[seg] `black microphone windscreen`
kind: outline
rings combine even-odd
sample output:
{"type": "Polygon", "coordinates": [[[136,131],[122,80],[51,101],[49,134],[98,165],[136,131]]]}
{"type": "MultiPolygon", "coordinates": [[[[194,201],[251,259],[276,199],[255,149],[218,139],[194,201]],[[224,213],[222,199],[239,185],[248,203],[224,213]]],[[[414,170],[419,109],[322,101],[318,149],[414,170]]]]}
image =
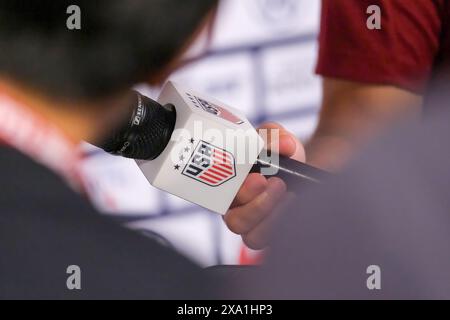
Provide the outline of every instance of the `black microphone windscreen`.
{"type": "Polygon", "coordinates": [[[170,140],[176,121],[176,113],[174,105],[163,106],[157,102],[134,91],[133,106],[131,114],[122,126],[110,134],[109,137],[98,146],[109,153],[129,158],[144,160],[152,160],[158,157],[164,150],[170,140]]]}

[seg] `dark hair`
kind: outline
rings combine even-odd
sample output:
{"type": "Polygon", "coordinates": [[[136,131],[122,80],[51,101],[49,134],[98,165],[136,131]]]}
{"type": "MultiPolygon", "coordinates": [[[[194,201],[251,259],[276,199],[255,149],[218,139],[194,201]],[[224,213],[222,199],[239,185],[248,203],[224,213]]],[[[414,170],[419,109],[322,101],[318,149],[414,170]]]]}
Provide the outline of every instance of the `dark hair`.
{"type": "Polygon", "coordinates": [[[0,0],[0,74],[51,96],[75,99],[87,99],[102,98],[140,82],[159,72],[175,57],[198,28],[208,13],[217,4],[216,0],[0,0]],[[70,15],[66,12],[70,5],[77,5],[81,10],[81,30],[69,30],[65,24],[70,15]]]}

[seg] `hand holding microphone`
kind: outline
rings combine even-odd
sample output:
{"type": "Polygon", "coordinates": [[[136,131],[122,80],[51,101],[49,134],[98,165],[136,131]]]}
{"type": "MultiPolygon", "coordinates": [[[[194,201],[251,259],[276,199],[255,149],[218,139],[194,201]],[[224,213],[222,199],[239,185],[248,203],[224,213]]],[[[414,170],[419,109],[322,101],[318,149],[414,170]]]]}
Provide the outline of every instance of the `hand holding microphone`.
{"type": "MultiPolygon", "coordinates": [[[[235,198],[230,208],[224,217],[224,221],[230,230],[235,233],[241,235],[244,242],[249,248],[257,250],[262,249],[267,245],[268,235],[280,211],[284,208],[288,201],[293,196],[288,191],[286,183],[281,179],[277,177],[265,177],[257,173],[251,173],[246,179],[235,198]]],[[[260,129],[267,130],[279,130],[279,150],[280,155],[298,162],[305,162],[305,153],[302,144],[296,139],[294,135],[287,131],[280,125],[273,123],[268,123],[261,126],[260,129]]]]}
{"type": "Polygon", "coordinates": [[[140,168],[150,183],[156,187],[224,215],[250,172],[257,172],[275,174],[288,183],[320,183],[329,174],[302,163],[272,154],[271,157],[264,156],[262,139],[243,114],[211,98],[169,82],[163,90],[157,102],[136,93],[133,111],[128,121],[121,130],[112,133],[110,138],[101,147],[111,153],[136,159],[140,168]],[[239,146],[230,144],[229,133],[232,139],[237,139],[239,146]],[[245,152],[245,162],[241,159],[245,152]]]}

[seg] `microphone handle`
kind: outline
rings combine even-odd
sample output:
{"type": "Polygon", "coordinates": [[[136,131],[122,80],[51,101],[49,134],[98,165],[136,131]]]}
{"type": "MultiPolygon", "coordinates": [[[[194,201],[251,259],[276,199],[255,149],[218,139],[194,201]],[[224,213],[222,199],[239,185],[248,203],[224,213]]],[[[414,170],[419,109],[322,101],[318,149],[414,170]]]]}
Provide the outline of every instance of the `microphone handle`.
{"type": "MultiPolygon", "coordinates": [[[[319,184],[330,178],[332,174],[328,172],[298,161],[279,155],[278,160],[279,158],[278,164],[273,164],[270,160],[259,157],[252,168],[251,173],[259,173],[263,174],[262,169],[266,168],[270,168],[272,172],[277,169],[277,173],[273,176],[281,178],[289,187],[308,184],[319,184]]],[[[272,175],[266,175],[269,179],[272,175]]],[[[272,155],[271,159],[277,158],[272,155]]]]}

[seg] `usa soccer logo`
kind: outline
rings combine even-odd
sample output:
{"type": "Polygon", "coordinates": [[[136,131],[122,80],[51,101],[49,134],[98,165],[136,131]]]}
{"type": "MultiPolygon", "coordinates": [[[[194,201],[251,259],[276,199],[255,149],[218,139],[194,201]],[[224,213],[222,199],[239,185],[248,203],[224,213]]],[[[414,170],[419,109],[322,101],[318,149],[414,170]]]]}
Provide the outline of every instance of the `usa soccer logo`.
{"type": "Polygon", "coordinates": [[[212,187],[216,187],[221,185],[230,180],[236,176],[235,161],[234,156],[229,152],[204,141],[200,141],[182,172],[182,174],[212,187]]]}
{"type": "Polygon", "coordinates": [[[190,99],[194,106],[207,112],[223,119],[232,123],[240,125],[244,123],[244,121],[225,108],[219,106],[207,101],[204,99],[195,96],[188,93],[186,93],[187,97],[190,99]]]}

